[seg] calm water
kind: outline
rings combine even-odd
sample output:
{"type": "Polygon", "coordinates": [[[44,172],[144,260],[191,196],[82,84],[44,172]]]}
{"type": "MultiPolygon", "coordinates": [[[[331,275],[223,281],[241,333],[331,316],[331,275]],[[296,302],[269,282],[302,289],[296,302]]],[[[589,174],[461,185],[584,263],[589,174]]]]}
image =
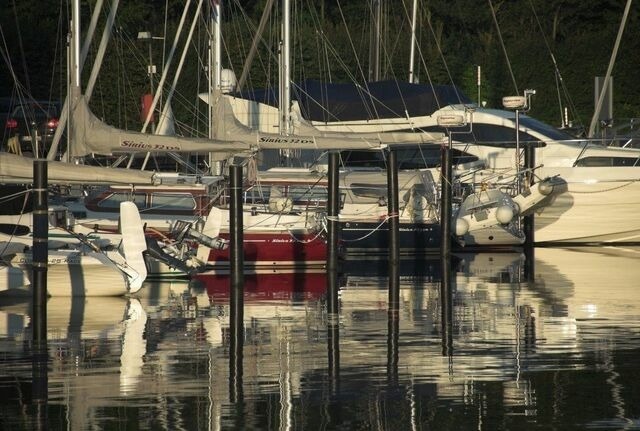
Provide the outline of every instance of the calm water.
{"type": "Polygon", "coordinates": [[[140,298],[50,298],[48,305],[48,361],[45,368],[30,352],[29,303],[4,303],[0,308],[0,429],[130,430],[297,429],[481,430],[516,429],[640,429],[640,291],[640,248],[592,248],[588,249],[536,249],[533,281],[526,281],[520,254],[470,254],[454,266],[448,312],[443,314],[440,266],[429,261],[409,265],[409,273],[421,272],[421,277],[402,276],[398,320],[389,317],[386,278],[364,276],[385,266],[384,262],[351,265],[353,271],[341,280],[339,319],[328,319],[324,297],[326,282],[324,274],[247,278],[244,314],[245,334],[242,347],[229,342],[229,301],[224,278],[200,283],[148,284],[140,298]]]}

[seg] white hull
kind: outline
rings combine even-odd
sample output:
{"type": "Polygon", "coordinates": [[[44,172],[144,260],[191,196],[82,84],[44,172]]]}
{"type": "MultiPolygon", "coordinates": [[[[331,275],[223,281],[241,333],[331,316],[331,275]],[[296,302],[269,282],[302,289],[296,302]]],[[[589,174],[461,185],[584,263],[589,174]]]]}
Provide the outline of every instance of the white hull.
{"type": "MultiPolygon", "coordinates": [[[[49,253],[47,272],[47,291],[50,296],[120,296],[128,293],[128,285],[126,277],[105,255],[98,253],[84,254],[74,250],[60,250],[49,253]]],[[[10,262],[11,266],[0,267],[0,291],[19,289],[32,283],[31,255],[19,252],[10,262]]]]}
{"type": "MultiPolygon", "coordinates": [[[[520,128],[537,140],[546,142],[546,146],[536,149],[536,175],[541,178],[558,175],[567,182],[567,191],[555,197],[554,201],[536,212],[535,229],[535,242],[578,243],[610,242],[624,244],[640,242],[640,184],[640,166],[584,166],[574,167],[576,160],[588,157],[602,160],[594,164],[607,165],[606,159],[639,157],[640,152],[636,150],[594,146],[585,147],[586,141],[554,141],[552,128],[530,118],[524,121],[525,116],[521,116],[520,128]]],[[[439,113],[467,115],[461,105],[445,107],[430,116],[407,118],[389,118],[365,121],[337,121],[332,123],[312,122],[313,126],[322,131],[349,133],[396,132],[436,126],[439,113]]],[[[236,118],[243,124],[264,131],[273,131],[278,123],[278,109],[268,105],[228,96],[236,118]]],[[[485,163],[487,168],[500,170],[511,168],[515,165],[515,151],[511,149],[469,144],[454,143],[454,147],[476,156],[485,163]]],[[[475,109],[471,124],[483,124],[501,128],[503,139],[505,130],[512,129],[515,136],[513,112],[487,109],[475,109]]]]}
{"type": "MultiPolygon", "coordinates": [[[[593,182],[587,178],[574,178],[567,177],[567,191],[557,196],[552,204],[542,208],[535,214],[535,239],[536,243],[547,242],[580,243],[607,242],[624,243],[636,243],[640,241],[640,181],[632,179],[622,179],[618,181],[605,181],[593,182]]],[[[627,168],[634,171],[640,171],[640,168],[627,168]]]]}

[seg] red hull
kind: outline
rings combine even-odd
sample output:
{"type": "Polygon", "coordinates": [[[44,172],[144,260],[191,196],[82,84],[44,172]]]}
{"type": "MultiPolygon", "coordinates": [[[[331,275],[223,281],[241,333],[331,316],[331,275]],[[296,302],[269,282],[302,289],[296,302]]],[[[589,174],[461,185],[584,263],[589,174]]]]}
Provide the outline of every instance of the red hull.
{"type": "MultiPolygon", "coordinates": [[[[324,238],[315,234],[299,234],[294,238],[288,232],[280,233],[251,233],[245,232],[243,236],[244,252],[244,261],[245,267],[266,267],[291,265],[300,267],[315,266],[322,266],[326,263],[327,251],[327,246],[324,238]]],[[[215,268],[223,266],[228,268],[230,252],[228,247],[226,250],[211,250],[208,264],[215,268]]],[[[229,240],[229,234],[221,234],[222,238],[229,240]]]]}

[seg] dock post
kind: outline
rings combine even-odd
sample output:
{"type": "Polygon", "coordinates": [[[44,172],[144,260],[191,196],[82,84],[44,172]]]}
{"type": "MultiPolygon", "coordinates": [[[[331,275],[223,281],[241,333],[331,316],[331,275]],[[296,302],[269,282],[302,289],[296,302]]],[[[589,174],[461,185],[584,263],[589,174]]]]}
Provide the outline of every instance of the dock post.
{"type": "Polygon", "coordinates": [[[387,162],[388,214],[389,262],[389,310],[396,310],[399,305],[399,263],[400,259],[399,254],[399,194],[398,177],[397,154],[394,149],[389,149],[387,162]]]}
{"type": "Polygon", "coordinates": [[[452,177],[451,154],[452,138],[449,132],[449,136],[448,145],[441,145],[441,204],[440,213],[441,235],[441,259],[450,259],[451,249],[451,227],[452,205],[452,177]]]}
{"type": "Polygon", "coordinates": [[[339,168],[340,156],[338,151],[330,151],[328,157],[328,187],[327,220],[328,239],[327,248],[327,333],[328,369],[331,391],[337,394],[339,383],[340,356],[339,337],[339,329],[338,272],[339,252],[338,252],[340,228],[338,220],[340,209],[339,178],[339,168]]]}
{"type": "MultiPolygon", "coordinates": [[[[340,209],[339,176],[339,153],[333,150],[329,155],[328,190],[327,226],[328,230],[327,259],[327,272],[329,277],[337,278],[338,269],[338,257],[339,234],[340,228],[338,220],[340,209]]],[[[329,284],[327,309],[329,313],[338,313],[338,301],[337,282],[329,284]]]]}
{"type": "Polygon", "coordinates": [[[390,385],[395,386],[398,381],[398,366],[399,354],[398,350],[399,338],[399,291],[400,287],[399,272],[400,257],[399,252],[399,196],[398,175],[397,154],[395,149],[388,149],[387,165],[388,225],[389,238],[388,251],[389,255],[388,270],[389,276],[388,309],[387,365],[387,378],[390,385]]]}
{"type": "Polygon", "coordinates": [[[48,167],[46,160],[38,159],[33,162],[34,187],[33,230],[32,267],[33,309],[33,345],[35,350],[39,352],[46,351],[47,337],[47,292],[48,250],[48,167]]]}
{"type": "Polygon", "coordinates": [[[243,353],[244,331],[243,327],[244,279],[243,267],[244,263],[243,242],[243,204],[242,200],[243,184],[242,174],[243,170],[241,165],[230,164],[230,275],[230,363],[230,398],[234,401],[242,401],[243,353]]]}
{"type": "MultiPolygon", "coordinates": [[[[534,279],[534,274],[535,246],[535,217],[533,212],[523,217],[523,228],[525,236],[525,278],[530,281],[534,279]]],[[[529,143],[525,148],[525,155],[524,159],[527,172],[526,184],[529,187],[533,186],[535,182],[535,178],[533,174],[533,170],[535,166],[535,145],[529,143]]]]}
{"type": "Polygon", "coordinates": [[[48,165],[45,159],[36,159],[33,163],[33,190],[34,196],[33,219],[32,275],[33,303],[32,317],[33,321],[32,346],[32,397],[34,413],[39,428],[46,429],[48,421],[47,409],[48,391],[48,360],[47,337],[47,283],[48,261],[48,231],[49,227],[48,216],[48,165]]]}
{"type": "MultiPolygon", "coordinates": [[[[525,168],[527,173],[525,179],[527,187],[533,186],[535,182],[535,178],[533,174],[533,170],[535,166],[535,145],[529,144],[525,148],[525,155],[524,159],[525,163],[525,168]]],[[[535,229],[533,212],[523,218],[524,226],[525,240],[527,245],[532,246],[535,242],[535,238],[534,233],[535,229]]]]}

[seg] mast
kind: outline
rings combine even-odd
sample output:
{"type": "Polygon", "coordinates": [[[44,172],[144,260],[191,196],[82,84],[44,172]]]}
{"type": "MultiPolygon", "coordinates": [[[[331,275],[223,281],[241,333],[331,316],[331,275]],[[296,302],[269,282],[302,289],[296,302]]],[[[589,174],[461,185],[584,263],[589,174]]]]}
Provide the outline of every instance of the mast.
{"type": "Polygon", "coordinates": [[[382,0],[372,0],[373,25],[373,29],[371,33],[369,67],[369,81],[378,81],[380,78],[380,49],[382,33],[381,34],[382,4],[382,0]]]}
{"type": "Polygon", "coordinates": [[[416,80],[414,74],[414,62],[416,42],[416,33],[417,11],[417,0],[413,0],[412,12],[411,31],[410,59],[409,68],[409,76],[408,81],[413,84],[416,80]]]}
{"type": "Polygon", "coordinates": [[[72,8],[72,82],[75,87],[79,89],[80,85],[81,66],[80,59],[80,18],[80,0],[74,0],[72,8]]]}
{"type": "Polygon", "coordinates": [[[606,92],[610,84],[610,78],[617,54],[621,39],[627,19],[632,0],[627,0],[626,6],[624,11],[623,16],[614,46],[612,54],[599,96],[597,102],[591,122],[588,134],[588,137],[593,137],[595,132],[597,121],[601,111],[606,92]]]}
{"type": "MultiPolygon", "coordinates": [[[[214,92],[221,89],[221,71],[222,67],[221,62],[221,24],[220,20],[221,16],[221,7],[219,1],[214,1],[210,3],[211,7],[210,12],[210,26],[211,30],[209,43],[208,70],[209,83],[208,92],[209,101],[208,106],[208,138],[215,139],[213,119],[214,116],[213,103],[214,92]]],[[[214,160],[214,155],[209,152],[209,164],[210,174],[215,175],[221,174],[222,170],[222,163],[214,160]]]]}
{"type": "Polygon", "coordinates": [[[290,66],[290,0],[283,0],[282,5],[282,13],[283,17],[281,46],[280,57],[280,77],[279,108],[280,112],[279,131],[281,135],[289,135],[291,131],[290,128],[290,105],[291,101],[290,88],[291,75],[290,66]]]}

